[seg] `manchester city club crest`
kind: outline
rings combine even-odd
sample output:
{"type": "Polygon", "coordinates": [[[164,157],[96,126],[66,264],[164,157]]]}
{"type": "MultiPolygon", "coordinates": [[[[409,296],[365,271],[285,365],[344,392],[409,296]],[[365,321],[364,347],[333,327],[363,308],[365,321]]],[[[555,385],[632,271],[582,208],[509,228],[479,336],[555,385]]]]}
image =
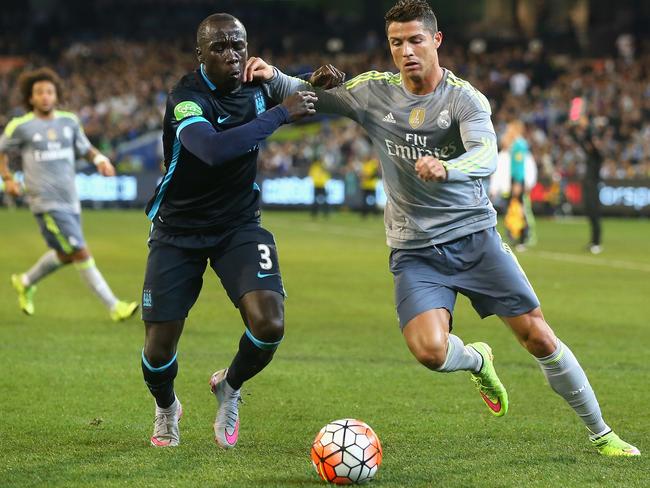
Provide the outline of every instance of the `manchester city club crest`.
{"type": "Polygon", "coordinates": [[[443,110],[439,115],[437,119],[437,124],[439,128],[443,129],[447,129],[450,127],[451,123],[451,119],[448,110],[443,110]]]}
{"type": "Polygon", "coordinates": [[[424,121],[425,121],[426,111],[424,108],[418,107],[413,109],[410,113],[409,118],[409,123],[412,128],[416,129],[423,125],[424,121]]]}

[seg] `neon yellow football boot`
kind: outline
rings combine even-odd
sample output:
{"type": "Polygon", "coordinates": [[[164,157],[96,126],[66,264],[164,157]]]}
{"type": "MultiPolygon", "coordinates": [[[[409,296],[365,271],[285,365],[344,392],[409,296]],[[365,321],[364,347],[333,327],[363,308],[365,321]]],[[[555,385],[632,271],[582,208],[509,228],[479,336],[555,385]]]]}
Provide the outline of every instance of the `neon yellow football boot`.
{"type": "Polygon", "coordinates": [[[467,345],[477,351],[483,358],[483,364],[481,370],[477,373],[472,373],[472,380],[475,384],[483,400],[494,416],[499,417],[503,416],[507,413],[508,407],[508,398],[507,391],[498,377],[494,367],[492,350],[486,343],[478,342],[467,345]]]}
{"type": "Polygon", "coordinates": [[[19,274],[13,274],[11,277],[11,283],[18,295],[19,308],[26,314],[30,316],[34,314],[35,310],[33,299],[33,297],[37,289],[36,285],[29,286],[25,286],[22,281],[22,276],[19,274]]]}
{"type": "Polygon", "coordinates": [[[596,439],[590,439],[591,444],[596,448],[601,455],[608,456],[640,456],[640,450],[634,446],[624,441],[612,431],[596,439]]]}
{"type": "Polygon", "coordinates": [[[133,316],[138,309],[140,305],[136,302],[132,302],[118,301],[113,308],[110,313],[111,319],[116,322],[123,321],[133,316]]]}

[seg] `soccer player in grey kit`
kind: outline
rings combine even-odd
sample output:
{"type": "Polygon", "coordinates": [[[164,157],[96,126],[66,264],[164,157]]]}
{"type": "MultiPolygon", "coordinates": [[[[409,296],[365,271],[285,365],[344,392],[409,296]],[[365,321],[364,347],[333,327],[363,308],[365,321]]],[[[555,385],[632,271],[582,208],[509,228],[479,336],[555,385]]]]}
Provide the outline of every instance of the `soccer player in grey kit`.
{"type": "Polygon", "coordinates": [[[105,305],[113,321],[122,321],[132,317],[138,308],[138,303],[118,300],[97,267],[84,239],[81,223],[81,208],[75,185],[75,162],[78,157],[84,157],[95,164],[99,173],[105,176],[115,176],[115,170],[109,159],[92,146],[85,134],[75,114],[55,109],[60,97],[62,82],[56,73],[46,67],[23,73],[19,80],[20,90],[28,113],[9,122],[0,138],[0,174],[5,184],[5,192],[16,197],[22,192],[9,169],[7,153],[20,150],[29,206],[40,228],[41,233],[50,249],[26,272],[12,275],[11,283],[17,293],[20,308],[27,316],[35,313],[34,296],[37,282],[64,266],[73,263],[83,280],[105,305]]]}
{"type": "MultiPolygon", "coordinates": [[[[466,295],[481,318],[495,314],[509,326],[519,341],[535,358],[553,390],[565,399],[590,431],[590,441],[601,454],[609,456],[638,456],[641,451],[618,437],[604,421],[595,395],[582,368],[569,348],[559,340],[545,320],[533,289],[515,257],[496,231],[496,213],[485,192],[482,180],[496,169],[497,141],[490,117],[491,109],[488,100],[471,85],[439,65],[437,50],[443,39],[433,12],[425,0],[400,0],[386,15],[386,31],[393,60],[400,74],[367,72],[329,91],[316,90],[318,96],[317,111],[347,116],[364,127],[380,156],[387,197],[385,224],[388,244],[391,248],[390,268],[394,278],[396,304],[401,328],[409,350],[422,365],[436,372],[469,371],[486,405],[496,417],[506,415],[509,397],[495,371],[491,348],[483,342],[467,344],[451,332],[456,293],[466,295]]],[[[277,100],[298,89],[306,89],[302,81],[285,75],[258,58],[250,58],[245,79],[265,79],[277,100]]],[[[338,74],[334,67],[326,67],[332,74],[338,74]]]]}

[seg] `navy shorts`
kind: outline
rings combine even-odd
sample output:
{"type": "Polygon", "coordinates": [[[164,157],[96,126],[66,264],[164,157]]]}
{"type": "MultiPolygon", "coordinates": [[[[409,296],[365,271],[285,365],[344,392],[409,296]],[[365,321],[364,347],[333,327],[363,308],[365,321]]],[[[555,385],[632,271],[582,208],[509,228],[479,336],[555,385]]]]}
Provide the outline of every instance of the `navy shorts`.
{"type": "Polygon", "coordinates": [[[217,235],[170,235],[153,228],[149,240],[149,251],[142,295],[142,320],[155,322],[185,319],[199,296],[203,281],[203,275],[208,263],[220,279],[232,303],[237,307],[242,296],[252,290],[273,290],[285,296],[279,266],[276,246],[273,235],[256,223],[247,223],[217,235]]]}
{"type": "Polygon", "coordinates": [[[432,309],[445,308],[453,316],[457,292],[467,296],[481,318],[494,314],[499,316],[512,317],[526,313],[539,306],[539,301],[523,270],[508,245],[504,243],[494,227],[448,243],[417,249],[393,249],[390,255],[390,269],[394,278],[396,306],[401,329],[417,315],[432,309]]]}
{"type": "Polygon", "coordinates": [[[60,211],[50,211],[50,212],[35,214],[41,233],[49,247],[61,253],[68,255],[72,254],[86,246],[82,230],[80,215],[75,213],[60,211]]]}

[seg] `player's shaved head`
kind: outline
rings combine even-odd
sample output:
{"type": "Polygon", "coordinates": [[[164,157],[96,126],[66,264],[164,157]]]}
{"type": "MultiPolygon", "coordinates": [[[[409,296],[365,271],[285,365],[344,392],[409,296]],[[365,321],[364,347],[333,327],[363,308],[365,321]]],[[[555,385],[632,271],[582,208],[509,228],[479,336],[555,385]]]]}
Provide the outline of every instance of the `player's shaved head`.
{"type": "Polygon", "coordinates": [[[197,45],[200,46],[205,43],[210,41],[213,33],[215,29],[229,23],[233,24],[244,33],[244,39],[247,36],[245,27],[239,19],[227,13],[215,13],[205,18],[198,26],[196,36],[197,45]]]}
{"type": "Polygon", "coordinates": [[[242,82],[242,75],[248,57],[247,44],[247,35],[244,25],[235,17],[226,13],[216,13],[205,18],[198,26],[196,36],[197,41],[196,54],[208,77],[221,92],[229,92],[238,88],[242,82]]]}
{"type": "Polygon", "coordinates": [[[434,35],[438,30],[437,19],[432,9],[426,0],[400,0],[385,14],[386,28],[387,33],[389,25],[393,22],[398,22],[402,23],[416,20],[422,22],[423,26],[434,35]]]}

